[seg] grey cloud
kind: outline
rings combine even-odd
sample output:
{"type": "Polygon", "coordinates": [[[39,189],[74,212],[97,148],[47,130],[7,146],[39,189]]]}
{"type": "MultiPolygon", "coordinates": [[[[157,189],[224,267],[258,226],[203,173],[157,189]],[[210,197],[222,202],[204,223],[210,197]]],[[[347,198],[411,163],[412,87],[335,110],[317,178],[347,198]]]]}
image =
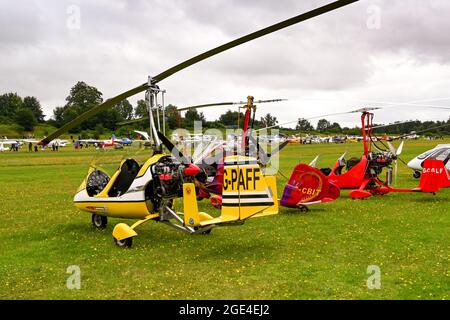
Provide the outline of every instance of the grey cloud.
{"type": "MultiPolygon", "coordinates": [[[[153,75],[185,59],[252,31],[324,4],[329,1],[273,1],[269,0],[161,1],[105,1],[16,1],[0,0],[0,59],[7,62],[0,65],[0,91],[17,91],[23,95],[33,94],[41,99],[48,115],[57,104],[62,104],[71,86],[80,79],[98,87],[107,98],[143,82],[148,74],[153,75]],[[70,30],[66,27],[67,17],[66,8],[73,3],[81,8],[81,30],[70,30]]],[[[360,1],[360,2],[252,42],[194,66],[168,79],[163,84],[168,90],[168,101],[183,104],[245,98],[251,92],[263,97],[287,96],[293,99],[309,96],[346,93],[350,96],[361,97],[367,96],[390,99],[407,99],[413,87],[421,84],[421,67],[436,63],[447,66],[450,58],[450,42],[445,39],[445,31],[450,29],[450,5],[447,1],[393,0],[360,1]],[[383,69],[389,58],[405,55],[414,60],[415,64],[410,65],[412,78],[394,91],[394,79],[373,78],[380,73],[392,74],[383,69]],[[374,4],[381,8],[381,29],[369,30],[365,24],[368,17],[367,8],[374,4]]],[[[444,96],[447,83],[448,70],[444,67],[441,71],[433,69],[436,84],[421,95],[444,96]]],[[[296,109],[292,103],[292,110],[277,114],[279,119],[296,117],[296,109]]],[[[345,107],[345,103],[323,108],[324,112],[345,107]]]]}

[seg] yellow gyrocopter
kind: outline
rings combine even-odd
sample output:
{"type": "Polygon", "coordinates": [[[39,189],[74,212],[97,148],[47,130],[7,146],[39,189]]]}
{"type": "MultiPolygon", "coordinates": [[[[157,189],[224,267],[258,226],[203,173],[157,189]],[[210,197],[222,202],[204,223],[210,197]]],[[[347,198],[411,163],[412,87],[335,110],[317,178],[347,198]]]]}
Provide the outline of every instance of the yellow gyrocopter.
{"type": "Polygon", "coordinates": [[[90,168],[88,174],[77,191],[74,200],[76,207],[92,214],[92,222],[98,228],[105,228],[108,217],[139,219],[132,227],[120,222],[113,230],[113,236],[117,245],[121,247],[131,247],[132,239],[137,235],[135,228],[150,220],[162,222],[189,233],[206,234],[215,226],[242,223],[250,218],[278,213],[278,203],[275,176],[265,176],[258,164],[257,159],[240,152],[224,157],[224,177],[221,216],[216,218],[198,210],[196,195],[195,175],[199,173],[199,168],[182,155],[170,141],[160,132],[159,117],[157,127],[152,113],[158,113],[157,96],[161,91],[157,84],[168,77],[188,67],[222,52],[258,38],[358,1],[359,0],[339,0],[267,27],[234,40],[205,52],[183,62],[149,79],[146,83],[118,95],[89,110],[63,126],[38,143],[45,145],[69,130],[78,126],[83,122],[134,95],[145,91],[148,98],[150,129],[154,150],[153,155],[141,166],[133,159],[127,159],[122,161],[116,173],[111,178],[103,171],[94,167],[90,168]],[[183,198],[183,212],[176,212],[173,207],[173,201],[177,198],[183,198]],[[163,145],[172,152],[167,154],[162,152],[163,145]]]}

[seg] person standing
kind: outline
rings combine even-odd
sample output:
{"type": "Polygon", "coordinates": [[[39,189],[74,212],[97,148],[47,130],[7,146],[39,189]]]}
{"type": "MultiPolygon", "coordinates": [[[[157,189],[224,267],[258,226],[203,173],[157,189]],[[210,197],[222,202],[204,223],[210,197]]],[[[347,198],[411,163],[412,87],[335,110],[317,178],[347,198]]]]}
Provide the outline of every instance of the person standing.
{"type": "Polygon", "coordinates": [[[30,141],[28,147],[28,152],[32,152],[32,144],[30,141]]]}

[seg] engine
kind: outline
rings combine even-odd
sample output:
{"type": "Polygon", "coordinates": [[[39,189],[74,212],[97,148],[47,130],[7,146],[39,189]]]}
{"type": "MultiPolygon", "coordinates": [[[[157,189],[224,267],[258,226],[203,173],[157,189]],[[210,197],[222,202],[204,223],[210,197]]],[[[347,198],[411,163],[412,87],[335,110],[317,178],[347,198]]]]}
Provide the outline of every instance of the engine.
{"type": "Polygon", "coordinates": [[[370,152],[368,156],[370,174],[373,176],[377,176],[377,175],[381,174],[383,168],[390,168],[393,160],[395,160],[395,158],[393,154],[389,152],[379,152],[381,153],[370,152]]]}
{"type": "Polygon", "coordinates": [[[162,158],[151,167],[152,179],[151,188],[146,191],[146,198],[153,202],[154,207],[160,209],[162,205],[171,205],[172,199],[184,196],[183,195],[183,183],[187,183],[194,182],[194,176],[201,171],[198,167],[192,164],[183,164],[175,158],[170,156],[162,158]]]}

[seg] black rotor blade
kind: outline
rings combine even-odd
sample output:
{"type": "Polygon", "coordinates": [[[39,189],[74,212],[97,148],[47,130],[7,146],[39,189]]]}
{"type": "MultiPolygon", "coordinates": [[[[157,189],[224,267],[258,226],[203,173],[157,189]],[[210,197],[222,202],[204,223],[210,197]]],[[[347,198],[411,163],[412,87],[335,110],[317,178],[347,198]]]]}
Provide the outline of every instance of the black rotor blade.
{"type": "Polygon", "coordinates": [[[258,158],[260,162],[260,163],[264,165],[268,163],[270,159],[269,159],[267,154],[265,150],[264,149],[255,138],[251,135],[249,135],[249,142],[253,143],[256,146],[258,154],[258,158]]]}
{"type": "Polygon", "coordinates": [[[142,121],[150,119],[147,117],[143,117],[141,118],[135,119],[124,121],[118,123],[116,124],[120,126],[124,125],[136,123],[142,122],[142,121]]]}
{"type": "Polygon", "coordinates": [[[273,155],[277,154],[279,152],[285,147],[289,144],[289,141],[284,141],[275,148],[272,150],[271,151],[269,155],[268,153],[269,159],[269,160],[271,159],[273,155]]]}
{"type": "Polygon", "coordinates": [[[158,131],[157,130],[157,134],[159,138],[163,144],[171,153],[176,159],[185,164],[188,164],[192,162],[186,158],[175,146],[164,134],[158,131]]]}
{"type": "MultiPolygon", "coordinates": [[[[152,78],[152,84],[155,84],[180,71],[188,67],[213,56],[230,49],[245,43],[301,22],[358,1],[359,0],[339,0],[275,24],[244,36],[212,49],[187,60],[175,66],[170,68],[152,78]]],[[[147,90],[149,86],[148,82],[110,99],[82,114],[78,117],[66,124],[50,135],[42,140],[40,144],[47,144],[54,139],[71,129],[78,126],[83,122],[99,113],[136,94],[147,90]]]]}
{"type": "Polygon", "coordinates": [[[358,1],[359,0],[339,0],[296,16],[273,25],[249,34],[210,50],[198,55],[175,66],[157,75],[154,79],[157,83],[158,82],[170,76],[179,71],[208,58],[237,46],[285,28],[320,15],[358,1]]]}
{"type": "Polygon", "coordinates": [[[39,142],[38,144],[46,145],[53,140],[69,130],[79,125],[97,114],[106,110],[110,108],[124,100],[136,94],[146,90],[148,87],[147,83],[142,85],[134,88],[106,101],[99,105],[87,111],[68,123],[64,125],[60,128],[39,142]]]}
{"type": "Polygon", "coordinates": [[[220,103],[214,103],[198,105],[190,106],[188,107],[178,108],[177,111],[183,111],[195,109],[210,107],[217,106],[229,105],[233,105],[236,103],[230,102],[222,102],[220,103]]]}
{"type": "MultiPolygon", "coordinates": [[[[231,105],[245,105],[248,103],[243,101],[238,101],[240,102],[225,102],[213,103],[198,105],[190,106],[176,109],[178,110],[176,111],[184,111],[194,109],[195,109],[218,106],[231,105]]],[[[262,100],[254,101],[255,104],[264,103],[284,101],[288,100],[286,99],[273,99],[271,100],[262,100]]]]}

